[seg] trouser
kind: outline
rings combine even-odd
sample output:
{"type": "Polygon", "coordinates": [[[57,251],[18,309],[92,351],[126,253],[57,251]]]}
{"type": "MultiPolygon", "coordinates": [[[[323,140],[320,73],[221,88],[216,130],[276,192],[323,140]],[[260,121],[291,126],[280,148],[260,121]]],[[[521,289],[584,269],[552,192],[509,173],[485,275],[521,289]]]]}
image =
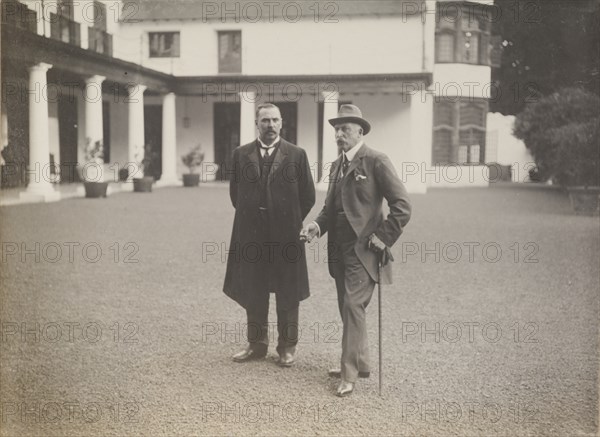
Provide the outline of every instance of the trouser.
{"type": "MultiPolygon", "coordinates": [[[[274,265],[271,261],[263,259],[257,266],[266,277],[266,289],[258,296],[256,301],[253,302],[252,309],[247,311],[248,332],[247,336],[249,344],[254,348],[266,351],[269,343],[269,327],[268,320],[270,292],[281,291],[278,290],[280,286],[277,280],[277,272],[274,265]]],[[[287,351],[294,351],[298,341],[298,332],[299,306],[289,309],[282,309],[278,301],[276,302],[278,341],[277,352],[281,354],[287,351]]],[[[270,229],[267,211],[265,208],[260,208],[261,224],[260,230],[263,241],[269,240],[269,233],[270,229]]]]}
{"type": "Polygon", "coordinates": [[[335,235],[331,261],[334,267],[339,309],[343,324],[341,367],[341,378],[349,382],[355,382],[358,377],[358,372],[370,372],[366,315],[366,309],[371,299],[375,287],[375,283],[370,276],[358,258],[354,249],[357,237],[352,227],[344,214],[338,214],[336,218],[335,235]]]}
{"type": "MultiPolygon", "coordinates": [[[[269,303],[269,293],[265,293],[263,298],[262,295],[259,303],[257,301],[252,310],[247,310],[247,319],[248,323],[247,336],[248,342],[252,348],[266,352],[268,348],[269,340],[269,325],[268,321],[269,303]]],[[[294,352],[298,341],[298,330],[299,306],[292,309],[284,310],[277,308],[277,323],[278,341],[277,352],[281,354],[287,351],[294,352]]]]}

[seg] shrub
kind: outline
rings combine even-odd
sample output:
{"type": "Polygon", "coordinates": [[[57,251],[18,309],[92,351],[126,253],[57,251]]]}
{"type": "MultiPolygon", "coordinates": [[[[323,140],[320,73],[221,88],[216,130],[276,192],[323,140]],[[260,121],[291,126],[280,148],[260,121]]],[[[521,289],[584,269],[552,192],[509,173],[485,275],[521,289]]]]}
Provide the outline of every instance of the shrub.
{"type": "Polygon", "coordinates": [[[537,164],[538,174],[541,179],[551,178],[561,185],[581,185],[585,186],[600,185],[600,145],[599,140],[600,98],[577,88],[565,88],[530,105],[516,117],[514,135],[523,140],[526,146],[531,152],[537,164]]]}

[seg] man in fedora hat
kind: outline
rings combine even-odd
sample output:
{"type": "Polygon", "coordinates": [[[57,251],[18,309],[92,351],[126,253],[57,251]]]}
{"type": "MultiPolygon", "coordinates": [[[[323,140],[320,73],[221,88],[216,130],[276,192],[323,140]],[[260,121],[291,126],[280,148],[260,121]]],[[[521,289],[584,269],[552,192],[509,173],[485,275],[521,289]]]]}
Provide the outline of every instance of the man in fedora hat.
{"type": "Polygon", "coordinates": [[[331,167],[328,191],[324,206],[316,220],[303,228],[301,232],[302,239],[309,242],[316,236],[321,236],[329,231],[328,241],[330,250],[328,258],[329,271],[336,284],[339,309],[343,323],[341,369],[330,370],[329,375],[342,378],[336,393],[342,397],[351,394],[358,378],[370,376],[366,313],[376,282],[391,283],[391,272],[389,262],[391,255],[389,249],[398,239],[411,216],[411,206],[405,189],[388,157],[384,154],[370,148],[364,143],[363,137],[371,131],[371,124],[362,117],[360,109],[353,105],[342,105],[336,118],[329,120],[334,129],[340,155],[331,167]],[[382,210],[384,198],[388,203],[389,213],[385,219],[382,210]],[[381,259],[384,265],[380,279],[378,273],[378,264],[381,259]]]}

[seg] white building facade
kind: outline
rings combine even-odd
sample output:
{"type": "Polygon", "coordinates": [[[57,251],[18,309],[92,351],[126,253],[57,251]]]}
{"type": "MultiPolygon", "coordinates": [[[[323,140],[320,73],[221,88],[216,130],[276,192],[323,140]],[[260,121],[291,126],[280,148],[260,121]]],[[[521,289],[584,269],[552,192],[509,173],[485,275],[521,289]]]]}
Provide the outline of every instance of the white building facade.
{"type": "MultiPolygon", "coordinates": [[[[333,131],[327,120],[335,116],[340,103],[357,104],[374,127],[365,142],[389,155],[410,192],[423,194],[429,186],[457,180],[446,167],[485,164],[485,121],[490,95],[490,2],[382,1],[355,2],[157,1],[62,1],[23,1],[2,9],[10,26],[3,26],[2,42],[3,60],[3,116],[12,157],[18,146],[27,148],[28,193],[53,199],[52,184],[34,176],[31,166],[54,163],[51,182],[76,180],[72,162],[83,163],[86,145],[99,141],[104,148],[105,178],[117,181],[124,167],[132,172],[145,154],[153,161],[150,172],[162,184],[177,184],[185,170],[179,157],[200,144],[205,154],[203,180],[227,180],[227,166],[234,148],[256,138],[254,119],[256,105],[268,101],[280,105],[284,121],[282,136],[306,149],[317,181],[323,181],[331,162],[338,156],[333,131]],[[11,44],[12,35],[31,48],[25,55],[11,44]],[[47,120],[49,134],[40,136],[38,127],[47,120]],[[27,95],[28,114],[22,109],[23,96],[27,95]],[[42,98],[34,97],[37,88],[42,98]]],[[[23,171],[16,178],[23,184],[23,171]]]]}

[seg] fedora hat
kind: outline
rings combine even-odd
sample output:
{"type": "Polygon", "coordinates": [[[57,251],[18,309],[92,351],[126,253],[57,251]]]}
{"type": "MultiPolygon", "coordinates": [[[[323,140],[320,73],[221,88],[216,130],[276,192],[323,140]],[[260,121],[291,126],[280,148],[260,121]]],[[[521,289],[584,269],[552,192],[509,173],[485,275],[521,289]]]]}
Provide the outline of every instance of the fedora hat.
{"type": "Polygon", "coordinates": [[[339,109],[337,117],[329,120],[330,124],[335,127],[336,124],[347,123],[357,123],[362,127],[364,131],[364,135],[366,135],[370,132],[371,128],[370,123],[363,118],[361,110],[357,106],[349,104],[344,104],[339,109]]]}

